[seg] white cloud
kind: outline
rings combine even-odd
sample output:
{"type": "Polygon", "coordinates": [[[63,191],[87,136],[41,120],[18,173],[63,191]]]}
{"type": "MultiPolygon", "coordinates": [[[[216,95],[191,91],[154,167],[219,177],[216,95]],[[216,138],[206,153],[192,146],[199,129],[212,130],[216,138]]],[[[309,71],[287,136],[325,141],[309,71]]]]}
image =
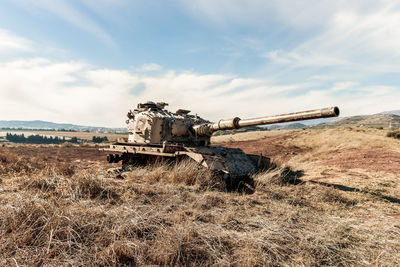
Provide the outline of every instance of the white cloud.
{"type": "Polygon", "coordinates": [[[320,23],[325,23],[325,29],[313,37],[301,43],[291,50],[287,51],[270,51],[264,55],[274,63],[288,65],[298,67],[335,67],[338,71],[343,66],[346,73],[350,68],[356,72],[368,73],[399,72],[400,52],[400,5],[393,1],[378,1],[373,5],[377,8],[373,10],[365,10],[360,6],[354,8],[339,9],[325,20],[320,23]]]}
{"type": "Polygon", "coordinates": [[[34,59],[23,59],[0,64],[0,97],[2,101],[0,107],[2,118],[26,120],[42,119],[60,122],[72,122],[93,125],[115,125],[123,122],[125,118],[113,117],[116,113],[121,112],[126,109],[129,104],[126,100],[131,84],[131,76],[122,71],[114,70],[100,70],[93,71],[89,65],[79,62],[55,62],[39,58],[34,59]]]}
{"type": "Polygon", "coordinates": [[[158,64],[154,63],[146,63],[148,64],[144,64],[138,69],[136,70],[139,71],[148,72],[161,70],[162,68],[162,66],[158,64]]]}
{"type": "Polygon", "coordinates": [[[334,86],[330,89],[334,92],[343,91],[352,91],[352,89],[357,88],[359,88],[359,84],[358,82],[354,82],[349,81],[345,82],[338,82],[334,83],[334,86]]]}
{"type": "Polygon", "coordinates": [[[0,30],[0,53],[5,52],[16,51],[20,52],[21,51],[25,52],[28,51],[33,51],[33,44],[31,41],[21,37],[19,37],[5,30],[1,29],[0,30]]]}
{"type": "Polygon", "coordinates": [[[217,74],[202,74],[189,71],[180,72],[168,70],[155,74],[133,73],[126,70],[100,69],[81,62],[56,62],[40,58],[16,60],[0,64],[0,98],[2,102],[0,106],[0,113],[3,119],[33,120],[40,119],[58,122],[68,122],[87,125],[116,126],[124,126],[125,115],[128,110],[135,107],[138,102],[151,100],[169,102],[171,109],[187,108],[207,119],[214,120],[236,116],[245,117],[252,117],[290,112],[335,105],[341,107],[343,115],[365,114],[390,110],[399,109],[400,90],[396,87],[379,85],[365,87],[354,81],[337,82],[332,87],[317,91],[313,83],[278,85],[268,80],[217,74]],[[141,90],[134,90],[139,86],[141,90]]]}

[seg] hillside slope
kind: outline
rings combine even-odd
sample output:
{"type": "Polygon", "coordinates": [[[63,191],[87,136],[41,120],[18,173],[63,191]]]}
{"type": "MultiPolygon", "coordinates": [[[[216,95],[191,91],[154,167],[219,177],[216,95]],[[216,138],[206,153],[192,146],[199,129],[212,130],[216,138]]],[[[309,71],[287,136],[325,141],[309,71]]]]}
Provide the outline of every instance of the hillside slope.
{"type": "Polygon", "coordinates": [[[316,129],[332,128],[341,127],[367,127],[374,128],[391,129],[395,129],[400,128],[400,116],[392,114],[373,114],[375,115],[356,116],[348,117],[335,121],[327,123],[318,124],[309,128],[316,129]]]}
{"type": "Polygon", "coordinates": [[[391,110],[393,111],[387,111],[381,113],[383,114],[391,114],[400,116],[400,110],[391,110]]]}

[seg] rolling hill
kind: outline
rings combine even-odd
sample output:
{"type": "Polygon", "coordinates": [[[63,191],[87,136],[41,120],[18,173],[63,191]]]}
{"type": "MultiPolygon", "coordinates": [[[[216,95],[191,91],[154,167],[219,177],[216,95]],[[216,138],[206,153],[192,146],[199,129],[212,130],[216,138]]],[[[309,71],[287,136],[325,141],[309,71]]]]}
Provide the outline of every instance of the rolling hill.
{"type": "Polygon", "coordinates": [[[53,130],[60,131],[58,130],[74,131],[78,131],[101,132],[126,132],[126,128],[112,128],[102,127],[86,126],[64,123],[57,123],[39,120],[30,121],[8,120],[0,120],[0,129],[12,129],[35,130],[53,130]]]}
{"type": "Polygon", "coordinates": [[[381,113],[382,114],[389,114],[396,115],[400,116],[400,110],[394,110],[390,111],[386,111],[381,113]]]}
{"type": "Polygon", "coordinates": [[[312,126],[309,128],[316,129],[330,128],[341,127],[366,127],[373,128],[392,129],[396,129],[400,128],[400,116],[391,114],[375,114],[373,115],[357,116],[347,117],[340,120],[326,123],[322,123],[317,125],[312,126]]]}

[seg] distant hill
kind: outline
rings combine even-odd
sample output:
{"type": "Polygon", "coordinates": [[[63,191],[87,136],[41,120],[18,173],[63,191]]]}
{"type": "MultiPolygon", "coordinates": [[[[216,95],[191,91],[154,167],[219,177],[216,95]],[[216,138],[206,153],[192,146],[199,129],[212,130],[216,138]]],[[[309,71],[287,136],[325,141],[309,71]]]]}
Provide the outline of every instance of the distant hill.
{"type": "Polygon", "coordinates": [[[266,127],[270,130],[279,130],[277,129],[283,130],[300,129],[304,128],[308,128],[309,126],[305,124],[296,122],[297,123],[293,123],[277,124],[266,127]]]}
{"type": "Polygon", "coordinates": [[[368,127],[373,128],[392,129],[396,129],[400,128],[400,116],[391,114],[384,114],[379,114],[347,117],[340,120],[335,121],[326,123],[322,123],[317,125],[312,126],[309,128],[316,129],[330,128],[341,127],[368,127]]]}
{"type": "Polygon", "coordinates": [[[250,127],[239,128],[241,129],[227,130],[222,130],[216,131],[213,135],[215,136],[226,135],[238,133],[253,131],[262,131],[267,130],[269,129],[257,126],[248,126],[250,127]]]}
{"type": "Polygon", "coordinates": [[[379,114],[389,114],[396,115],[400,116],[400,110],[394,110],[390,111],[386,111],[379,114]]]}
{"type": "Polygon", "coordinates": [[[57,123],[45,121],[38,120],[30,121],[26,121],[12,120],[8,121],[4,120],[0,120],[0,129],[11,129],[34,130],[51,130],[58,131],[62,130],[67,131],[78,131],[101,132],[126,132],[126,128],[112,128],[102,127],[84,126],[71,124],[61,123],[57,123]]]}
{"type": "Polygon", "coordinates": [[[32,121],[24,121],[12,120],[10,121],[0,121],[0,128],[28,128],[33,129],[37,128],[44,129],[68,129],[81,128],[82,126],[70,124],[56,123],[38,120],[32,121]]]}
{"type": "Polygon", "coordinates": [[[274,124],[265,126],[267,129],[272,130],[289,130],[298,129],[309,128],[314,125],[317,125],[322,123],[326,123],[339,120],[341,118],[337,118],[336,117],[332,118],[323,118],[319,119],[307,120],[299,122],[291,122],[274,124]]]}

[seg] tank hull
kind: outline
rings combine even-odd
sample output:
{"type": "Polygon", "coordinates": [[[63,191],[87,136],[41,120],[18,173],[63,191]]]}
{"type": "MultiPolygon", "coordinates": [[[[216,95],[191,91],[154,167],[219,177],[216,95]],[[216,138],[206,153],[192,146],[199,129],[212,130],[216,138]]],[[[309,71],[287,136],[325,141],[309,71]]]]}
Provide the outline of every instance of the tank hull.
{"type": "Polygon", "coordinates": [[[109,163],[116,163],[122,160],[123,168],[126,168],[137,163],[141,164],[151,160],[163,159],[177,160],[186,158],[194,160],[200,165],[212,171],[217,172],[226,177],[237,177],[248,176],[256,172],[261,169],[265,169],[269,167],[270,159],[259,155],[251,155],[244,153],[241,149],[235,148],[228,148],[217,146],[196,146],[174,145],[134,145],[127,143],[116,143],[103,150],[115,153],[108,156],[109,163]]]}

